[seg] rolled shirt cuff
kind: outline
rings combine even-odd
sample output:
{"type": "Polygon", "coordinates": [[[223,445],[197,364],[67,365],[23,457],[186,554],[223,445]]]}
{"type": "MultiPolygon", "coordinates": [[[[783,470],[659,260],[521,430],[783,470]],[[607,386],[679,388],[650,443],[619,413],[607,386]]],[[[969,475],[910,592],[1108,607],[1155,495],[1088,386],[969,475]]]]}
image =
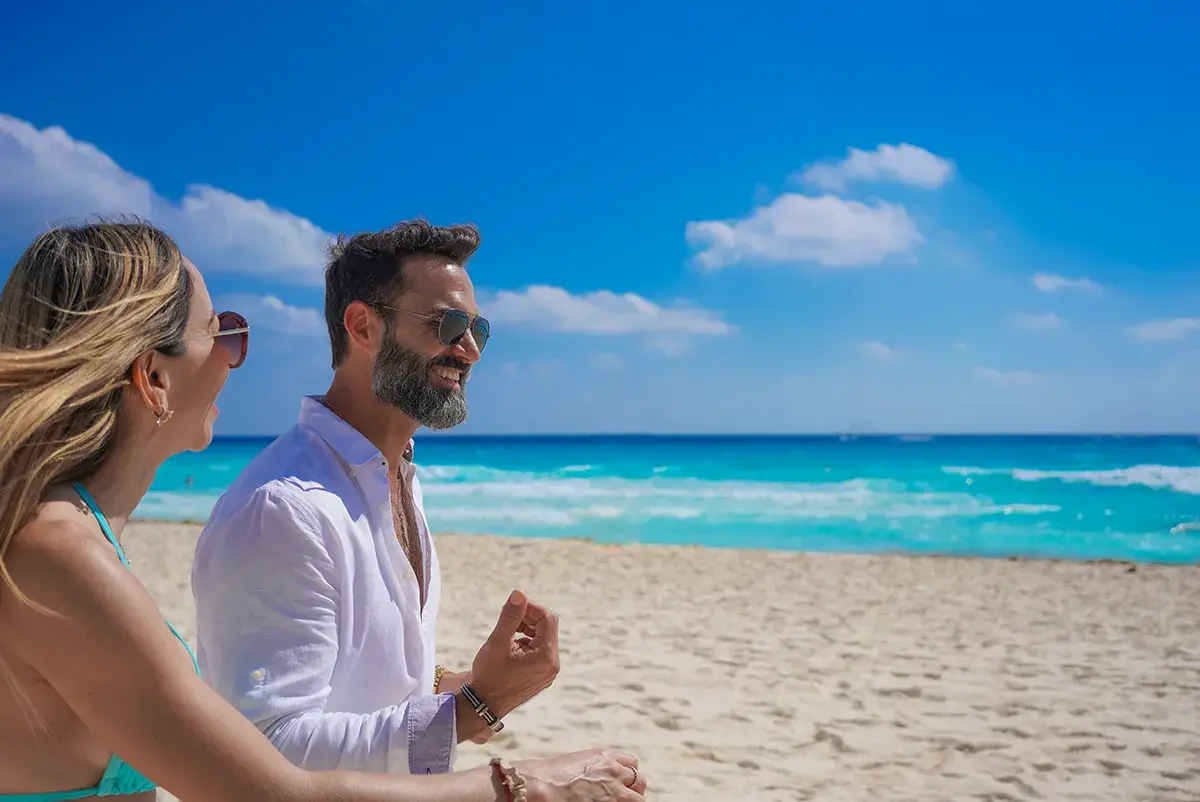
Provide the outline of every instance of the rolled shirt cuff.
{"type": "Polygon", "coordinates": [[[410,699],[406,709],[409,771],[413,774],[440,774],[452,772],[457,752],[456,712],[455,695],[448,693],[410,699]]]}

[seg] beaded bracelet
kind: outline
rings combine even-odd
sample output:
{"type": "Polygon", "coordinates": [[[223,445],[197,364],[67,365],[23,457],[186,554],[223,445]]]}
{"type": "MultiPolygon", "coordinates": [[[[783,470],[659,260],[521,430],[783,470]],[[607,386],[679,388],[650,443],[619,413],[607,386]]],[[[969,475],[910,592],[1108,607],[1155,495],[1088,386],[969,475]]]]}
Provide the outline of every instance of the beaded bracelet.
{"type": "Polygon", "coordinates": [[[501,758],[497,757],[491,759],[490,764],[495,768],[496,773],[507,793],[507,802],[527,802],[526,780],[511,764],[501,758]]]}

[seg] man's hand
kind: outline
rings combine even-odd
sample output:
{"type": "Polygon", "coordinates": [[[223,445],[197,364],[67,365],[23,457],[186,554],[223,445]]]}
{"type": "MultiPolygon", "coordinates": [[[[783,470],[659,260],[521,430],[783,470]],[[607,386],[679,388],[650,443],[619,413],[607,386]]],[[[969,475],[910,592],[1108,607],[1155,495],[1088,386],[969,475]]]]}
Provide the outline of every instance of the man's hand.
{"type": "Polygon", "coordinates": [[[520,590],[514,590],[503,607],[494,630],[475,656],[471,670],[471,685],[496,716],[501,717],[533,698],[552,684],[560,669],[558,645],[558,618],[554,613],[532,602],[520,590]]]}

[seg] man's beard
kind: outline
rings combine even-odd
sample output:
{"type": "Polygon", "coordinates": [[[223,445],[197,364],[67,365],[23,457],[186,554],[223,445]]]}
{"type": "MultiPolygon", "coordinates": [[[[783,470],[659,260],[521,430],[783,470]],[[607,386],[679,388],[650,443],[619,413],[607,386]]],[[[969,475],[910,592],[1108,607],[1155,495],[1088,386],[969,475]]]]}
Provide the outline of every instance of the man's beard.
{"type": "Polygon", "coordinates": [[[397,408],[420,425],[432,429],[450,429],[462,423],[467,417],[468,408],[464,393],[470,367],[469,363],[451,356],[440,356],[430,360],[419,352],[405,348],[398,344],[390,331],[386,333],[384,344],[374,362],[372,381],[372,393],[379,401],[397,408]],[[434,387],[431,382],[431,369],[435,366],[443,366],[461,371],[458,389],[434,387]]]}

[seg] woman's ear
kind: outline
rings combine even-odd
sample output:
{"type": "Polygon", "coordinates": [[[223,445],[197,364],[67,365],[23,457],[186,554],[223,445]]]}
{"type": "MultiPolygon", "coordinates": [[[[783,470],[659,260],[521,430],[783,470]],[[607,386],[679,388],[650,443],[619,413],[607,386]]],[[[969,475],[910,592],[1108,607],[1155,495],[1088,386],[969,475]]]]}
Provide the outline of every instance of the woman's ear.
{"type": "Polygon", "coordinates": [[[160,417],[168,410],[167,401],[167,395],[168,383],[166,373],[156,362],[154,352],[147,352],[136,360],[131,369],[131,383],[141,399],[156,417],[160,417]]]}

